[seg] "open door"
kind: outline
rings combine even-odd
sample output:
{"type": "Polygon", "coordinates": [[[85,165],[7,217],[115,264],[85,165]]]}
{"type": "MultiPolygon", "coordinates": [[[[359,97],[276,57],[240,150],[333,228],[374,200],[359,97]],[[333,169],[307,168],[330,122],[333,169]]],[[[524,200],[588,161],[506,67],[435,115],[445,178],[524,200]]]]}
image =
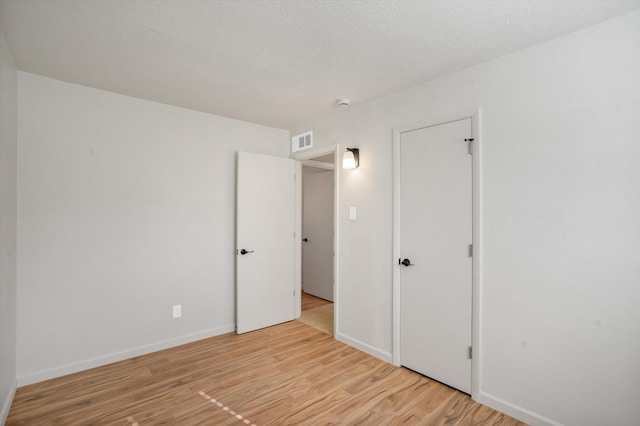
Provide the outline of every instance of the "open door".
{"type": "Polygon", "coordinates": [[[245,152],[239,152],[237,168],[236,269],[236,327],[239,334],[293,320],[295,316],[295,216],[296,211],[295,196],[295,160],[245,152]]]}

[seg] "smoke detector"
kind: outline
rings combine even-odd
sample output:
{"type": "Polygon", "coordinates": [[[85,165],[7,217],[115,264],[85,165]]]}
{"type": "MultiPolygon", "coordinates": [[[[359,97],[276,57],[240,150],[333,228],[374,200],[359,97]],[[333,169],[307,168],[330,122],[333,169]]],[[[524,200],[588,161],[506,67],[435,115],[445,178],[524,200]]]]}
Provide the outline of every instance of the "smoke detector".
{"type": "Polygon", "coordinates": [[[350,106],[351,102],[352,101],[348,98],[340,98],[336,100],[336,104],[339,106],[343,107],[350,106]]]}

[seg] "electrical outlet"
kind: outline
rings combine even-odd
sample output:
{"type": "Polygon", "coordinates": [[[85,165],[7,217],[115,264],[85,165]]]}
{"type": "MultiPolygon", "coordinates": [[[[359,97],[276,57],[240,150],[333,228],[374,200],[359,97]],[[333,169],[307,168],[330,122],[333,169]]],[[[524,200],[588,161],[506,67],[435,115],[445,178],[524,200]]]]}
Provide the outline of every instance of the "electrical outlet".
{"type": "Polygon", "coordinates": [[[173,305],[172,314],[173,314],[173,318],[180,318],[182,314],[181,311],[181,305],[179,304],[177,305],[173,305]]]}

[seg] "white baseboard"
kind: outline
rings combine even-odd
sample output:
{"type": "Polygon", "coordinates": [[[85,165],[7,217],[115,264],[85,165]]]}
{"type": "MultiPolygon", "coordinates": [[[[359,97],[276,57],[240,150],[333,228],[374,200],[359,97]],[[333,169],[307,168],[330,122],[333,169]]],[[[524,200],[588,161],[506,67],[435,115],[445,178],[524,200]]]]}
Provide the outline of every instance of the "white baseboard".
{"type": "MultiPolygon", "coordinates": [[[[480,391],[478,397],[473,399],[479,402],[501,412],[515,418],[532,426],[563,426],[562,424],[532,411],[482,391],[480,391]]],[[[385,362],[392,363],[392,354],[381,350],[363,342],[338,332],[335,336],[336,339],[344,343],[362,351],[385,362]]]]}
{"type": "Polygon", "coordinates": [[[70,374],[101,366],[139,356],[203,339],[212,337],[226,333],[235,331],[235,325],[228,325],[182,336],[172,339],[161,341],[153,344],[142,346],[119,352],[70,364],[52,369],[20,377],[18,377],[17,384],[19,387],[70,374]]]}
{"type": "Polygon", "coordinates": [[[338,340],[346,344],[364,352],[372,356],[382,360],[388,363],[392,363],[392,354],[388,352],[381,350],[363,342],[356,339],[350,337],[338,332],[335,337],[338,340]]]}
{"type": "Polygon", "coordinates": [[[539,414],[526,409],[522,407],[487,393],[480,391],[479,396],[476,401],[517,419],[532,426],[563,426],[562,424],[545,417],[539,414]]]}
{"type": "Polygon", "coordinates": [[[17,382],[15,381],[7,396],[2,404],[2,408],[0,412],[0,425],[5,425],[9,412],[13,400],[17,389],[17,382]]]}

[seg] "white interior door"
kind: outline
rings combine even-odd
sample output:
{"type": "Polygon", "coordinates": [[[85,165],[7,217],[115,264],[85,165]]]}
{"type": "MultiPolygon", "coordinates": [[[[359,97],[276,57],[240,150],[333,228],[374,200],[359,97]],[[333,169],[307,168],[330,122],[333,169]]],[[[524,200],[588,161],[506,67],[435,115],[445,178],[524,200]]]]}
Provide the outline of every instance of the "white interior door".
{"type": "Polygon", "coordinates": [[[334,171],[304,166],[303,170],[302,211],[302,285],[305,293],[333,302],[334,295],[333,262],[333,249],[334,229],[333,222],[334,206],[333,183],[334,171]]]}
{"type": "Polygon", "coordinates": [[[237,168],[236,269],[236,316],[237,332],[242,333],[293,320],[295,316],[295,180],[295,160],[245,152],[239,152],[237,168]]]}
{"type": "Polygon", "coordinates": [[[400,139],[400,251],[403,261],[410,266],[400,265],[400,356],[402,365],[467,393],[471,393],[471,361],[469,355],[472,330],[472,261],[470,250],[472,239],[472,156],[465,138],[471,138],[471,118],[401,133],[400,139]]]}

